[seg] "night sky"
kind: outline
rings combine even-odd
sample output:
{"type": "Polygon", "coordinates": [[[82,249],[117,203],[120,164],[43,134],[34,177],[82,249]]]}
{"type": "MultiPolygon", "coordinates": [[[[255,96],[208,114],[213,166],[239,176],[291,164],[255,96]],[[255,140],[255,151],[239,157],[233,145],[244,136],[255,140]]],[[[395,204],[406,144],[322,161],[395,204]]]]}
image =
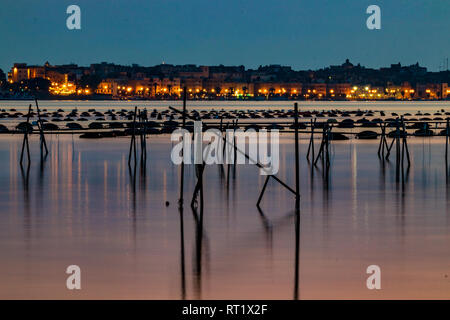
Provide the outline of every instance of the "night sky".
{"type": "Polygon", "coordinates": [[[314,69],[334,64],[340,64],[347,58],[356,63],[371,67],[387,66],[393,63],[412,64],[418,62],[433,71],[438,71],[445,58],[450,56],[450,0],[391,0],[387,1],[373,0],[309,0],[109,0],[1,0],[0,19],[0,66],[6,73],[14,62],[25,62],[31,64],[42,64],[47,60],[52,64],[75,63],[82,65],[104,61],[125,64],[155,65],[163,62],[172,64],[231,65],[244,65],[250,68],[268,64],[290,65],[296,69],[314,69]],[[82,30],[69,31],[66,26],[66,7],[72,4],[80,5],[82,13],[82,30]],[[373,3],[381,7],[382,30],[367,30],[365,9],[373,3]]]}

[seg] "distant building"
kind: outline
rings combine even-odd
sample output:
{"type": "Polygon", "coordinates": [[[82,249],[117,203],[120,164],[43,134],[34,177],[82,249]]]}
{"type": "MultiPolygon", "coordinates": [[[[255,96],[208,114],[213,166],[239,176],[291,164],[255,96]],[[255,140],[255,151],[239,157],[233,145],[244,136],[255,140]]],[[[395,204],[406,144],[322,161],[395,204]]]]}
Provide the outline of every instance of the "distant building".
{"type": "Polygon", "coordinates": [[[327,95],[327,84],[325,83],[310,83],[312,84],[307,84],[303,89],[303,95],[307,98],[314,98],[319,97],[319,98],[323,97],[327,95]]]}
{"type": "Polygon", "coordinates": [[[22,81],[36,78],[40,78],[47,79],[54,83],[68,83],[68,73],[63,73],[58,71],[51,66],[50,66],[48,62],[43,66],[30,66],[25,63],[15,63],[11,70],[8,74],[8,80],[12,83],[16,83],[22,81]]]}
{"type": "Polygon", "coordinates": [[[417,95],[415,95],[419,98],[426,99],[439,99],[446,98],[450,94],[447,83],[428,83],[426,84],[417,84],[416,89],[417,95]]]}
{"type": "Polygon", "coordinates": [[[51,81],[50,94],[67,95],[74,92],[85,95],[94,93],[108,95],[119,98],[153,98],[158,99],[181,98],[185,86],[189,98],[196,99],[248,99],[254,97],[260,99],[338,99],[359,100],[392,99],[401,100],[424,99],[448,99],[450,92],[447,85],[450,81],[450,71],[429,72],[418,64],[403,67],[400,63],[377,69],[367,68],[351,62],[347,59],[344,63],[316,70],[297,71],[288,66],[276,65],[261,66],[256,69],[247,69],[243,66],[198,66],[193,64],[181,65],[163,64],[147,67],[136,64],[128,65],[120,65],[104,62],[92,64],[88,67],[82,67],[75,64],[51,65],[47,61],[43,66],[29,65],[22,63],[15,63],[8,74],[8,79],[11,84],[34,78],[43,78],[51,81]],[[97,88],[90,88],[92,84],[97,88]]]}

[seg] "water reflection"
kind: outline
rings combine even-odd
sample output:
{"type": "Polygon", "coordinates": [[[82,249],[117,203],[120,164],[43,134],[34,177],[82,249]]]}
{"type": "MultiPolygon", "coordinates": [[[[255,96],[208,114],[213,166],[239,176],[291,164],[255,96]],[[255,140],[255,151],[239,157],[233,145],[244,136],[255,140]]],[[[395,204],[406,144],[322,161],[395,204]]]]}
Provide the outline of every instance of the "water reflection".
{"type": "Polygon", "coordinates": [[[294,300],[298,300],[300,297],[299,293],[300,295],[299,289],[300,291],[299,280],[300,256],[300,213],[298,210],[295,215],[295,250],[294,281],[294,300]]]}
{"type": "Polygon", "coordinates": [[[180,273],[181,287],[180,285],[181,291],[181,299],[184,300],[186,299],[186,275],[185,268],[185,248],[184,227],[184,208],[182,203],[180,203],[178,207],[179,213],[180,236],[180,273]]]}
{"type": "MultiPolygon", "coordinates": [[[[449,168],[442,166],[444,145],[419,139],[409,141],[412,165],[397,166],[395,161],[376,156],[379,142],[332,142],[329,168],[301,161],[302,211],[295,213],[292,193],[276,183],[269,183],[264,198],[264,209],[254,206],[265,181],[253,166],[186,166],[184,196],[191,203],[191,195],[198,194],[187,213],[181,204],[175,205],[180,197],[180,168],[170,163],[170,144],[165,136],[152,138],[147,160],[128,167],[127,162],[129,139],[101,139],[102,153],[98,143],[61,135],[49,137],[50,155],[41,159],[37,143],[30,143],[32,159],[30,167],[19,167],[20,140],[0,140],[0,157],[7,165],[0,172],[0,183],[8,186],[8,193],[0,193],[0,204],[4,209],[0,218],[0,231],[5,240],[0,245],[5,264],[0,267],[1,297],[15,296],[71,298],[60,286],[60,272],[66,264],[78,263],[89,270],[88,285],[81,295],[85,298],[181,298],[224,299],[267,298],[282,299],[347,298],[373,298],[364,288],[365,265],[380,264],[392,281],[380,294],[380,298],[445,297],[440,276],[450,262],[447,247],[450,232],[447,213],[449,168]],[[37,278],[31,290],[24,279],[37,278]]],[[[293,153],[288,142],[282,149],[280,177],[290,186],[294,185],[294,178],[287,168],[293,168],[293,153]]],[[[301,150],[307,150],[308,137],[303,137],[301,150]]]]}

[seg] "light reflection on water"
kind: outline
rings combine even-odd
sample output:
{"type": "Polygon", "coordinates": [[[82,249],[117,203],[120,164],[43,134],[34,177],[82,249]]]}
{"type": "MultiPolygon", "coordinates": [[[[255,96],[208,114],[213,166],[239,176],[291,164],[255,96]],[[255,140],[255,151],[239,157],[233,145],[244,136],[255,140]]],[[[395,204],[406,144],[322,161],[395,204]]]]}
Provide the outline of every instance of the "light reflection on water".
{"type": "MultiPolygon", "coordinates": [[[[203,217],[189,207],[195,182],[194,166],[187,166],[185,174],[185,203],[182,215],[178,209],[179,168],[170,162],[171,143],[168,135],[149,137],[146,170],[139,165],[130,172],[128,166],[129,137],[86,141],[70,135],[47,135],[50,153],[44,161],[40,161],[37,136],[31,136],[32,164],[29,171],[18,164],[22,137],[3,134],[0,138],[0,205],[1,209],[0,222],[0,298],[30,298],[247,299],[293,299],[298,292],[300,299],[332,298],[450,298],[450,230],[447,208],[449,191],[444,158],[444,139],[438,137],[408,139],[412,162],[410,170],[397,177],[394,160],[383,162],[377,157],[378,141],[356,141],[333,142],[330,177],[325,179],[320,165],[313,169],[305,159],[308,141],[305,135],[301,141],[301,202],[300,225],[296,224],[293,195],[274,182],[270,181],[259,212],[255,204],[265,179],[254,166],[241,166],[231,170],[229,179],[217,165],[205,168],[205,205],[203,217]],[[78,264],[82,271],[82,290],[75,292],[66,290],[66,266],[78,264]],[[366,288],[366,267],[372,264],[380,265],[382,272],[382,291],[371,291],[366,288]],[[300,230],[299,279],[297,286],[295,274],[296,226],[300,230]]],[[[293,142],[290,135],[282,134],[279,178],[294,186],[293,142]]]]}

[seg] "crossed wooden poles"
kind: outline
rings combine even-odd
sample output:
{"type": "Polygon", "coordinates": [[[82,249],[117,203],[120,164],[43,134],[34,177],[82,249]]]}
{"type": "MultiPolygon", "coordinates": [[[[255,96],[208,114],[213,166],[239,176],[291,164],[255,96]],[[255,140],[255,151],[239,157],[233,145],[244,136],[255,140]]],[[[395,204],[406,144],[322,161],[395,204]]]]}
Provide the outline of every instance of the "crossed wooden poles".
{"type": "MultiPolygon", "coordinates": [[[[24,134],[21,152],[20,161],[20,165],[22,166],[24,158],[24,153],[26,148],[26,152],[28,161],[28,166],[30,166],[31,162],[28,135],[32,133],[33,130],[30,124],[30,119],[32,111],[32,106],[30,103],[28,111],[27,119],[24,130],[24,134]]],[[[45,148],[45,156],[49,155],[48,154],[48,150],[43,129],[41,117],[37,99],[35,99],[36,108],[38,117],[37,124],[40,136],[40,143],[41,159],[44,153],[45,148]]]]}
{"type": "MultiPolygon", "coordinates": [[[[392,140],[389,146],[386,136],[386,123],[380,123],[381,131],[381,137],[379,146],[378,151],[378,155],[387,160],[389,159],[392,149],[395,143],[396,155],[396,163],[397,167],[401,164],[403,168],[405,153],[408,167],[410,166],[410,158],[408,146],[407,141],[407,134],[405,124],[402,116],[400,119],[395,119],[395,130],[392,136],[392,140]],[[386,157],[384,155],[386,150],[386,157]]],[[[446,158],[447,156],[447,147],[449,138],[447,133],[446,143],[446,158]]],[[[448,133],[448,119],[447,121],[447,131],[448,133]]]]}
{"type": "Polygon", "coordinates": [[[138,117],[139,125],[139,129],[138,133],[140,137],[141,157],[141,161],[143,164],[146,160],[147,151],[146,146],[147,117],[146,112],[138,111],[137,105],[134,112],[132,125],[131,132],[131,138],[129,151],[128,164],[130,168],[131,166],[132,154],[134,159],[134,165],[136,165],[137,151],[136,142],[137,124],[136,120],[138,117]]]}
{"type": "Polygon", "coordinates": [[[307,160],[313,162],[315,167],[320,158],[322,160],[322,164],[324,168],[326,173],[328,173],[330,165],[330,141],[332,140],[331,136],[331,132],[333,127],[327,123],[324,124],[322,134],[322,138],[317,157],[315,157],[314,148],[314,130],[316,126],[316,119],[312,120],[311,118],[311,133],[310,140],[306,157],[307,160]]]}
{"type": "MultiPolygon", "coordinates": [[[[299,208],[300,199],[299,184],[299,149],[298,140],[299,136],[298,129],[298,105],[296,102],[294,106],[295,134],[295,170],[296,190],[293,189],[275,175],[268,175],[265,181],[256,205],[259,207],[259,205],[265,192],[269,179],[272,178],[296,196],[296,208],[299,208]]],[[[197,165],[196,170],[197,182],[194,191],[194,195],[190,206],[194,206],[198,192],[200,195],[200,204],[203,205],[203,176],[205,164],[204,162],[201,164],[197,165]]],[[[245,158],[249,160],[249,163],[256,165],[260,169],[265,170],[264,166],[255,160],[251,159],[248,154],[236,147],[235,140],[231,142],[221,135],[220,137],[224,140],[225,144],[230,144],[236,154],[238,152],[242,154],[245,158]]],[[[183,128],[185,127],[185,118],[196,120],[195,118],[186,113],[186,99],[184,96],[183,108],[183,112],[173,107],[168,107],[172,110],[183,115],[183,128]]],[[[184,161],[182,164],[180,194],[180,203],[183,199],[184,161]]]]}

